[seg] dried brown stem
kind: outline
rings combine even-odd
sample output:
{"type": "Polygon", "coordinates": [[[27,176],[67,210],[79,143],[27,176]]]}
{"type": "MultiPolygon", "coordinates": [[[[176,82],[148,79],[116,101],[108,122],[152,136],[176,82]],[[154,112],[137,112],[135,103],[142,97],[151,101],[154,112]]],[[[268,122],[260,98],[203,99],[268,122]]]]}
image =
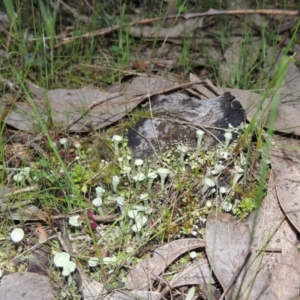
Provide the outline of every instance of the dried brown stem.
{"type": "MultiPolygon", "coordinates": [[[[211,9],[206,12],[200,13],[179,14],[166,16],[162,17],[153,18],[149,18],[129,23],[128,26],[141,25],[152,23],[163,20],[174,19],[183,19],[187,20],[188,19],[201,17],[208,16],[233,15],[248,15],[253,14],[274,15],[295,16],[300,16],[300,11],[294,10],[285,10],[263,9],[254,9],[222,10],[217,10],[211,9]]],[[[60,42],[55,45],[56,48],[64,44],[67,44],[78,38],[86,38],[103,35],[107,34],[119,29],[121,25],[115,25],[110,27],[86,33],[82,35],[66,38],[65,38],[60,42]]]]}

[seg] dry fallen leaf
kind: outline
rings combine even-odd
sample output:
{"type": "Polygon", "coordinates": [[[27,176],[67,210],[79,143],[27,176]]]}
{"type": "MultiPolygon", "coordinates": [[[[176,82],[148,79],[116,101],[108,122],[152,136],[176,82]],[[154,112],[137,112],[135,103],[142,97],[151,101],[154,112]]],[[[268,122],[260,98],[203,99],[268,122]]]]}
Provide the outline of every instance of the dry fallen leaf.
{"type": "Polygon", "coordinates": [[[47,233],[44,227],[41,223],[38,223],[37,226],[37,232],[39,240],[39,243],[44,243],[48,240],[47,235],[47,233]]]}
{"type": "Polygon", "coordinates": [[[276,191],[277,190],[275,176],[272,171],[269,178],[267,195],[263,201],[260,210],[258,214],[254,237],[253,246],[256,251],[262,250],[266,247],[269,250],[263,255],[262,264],[264,265],[264,269],[268,276],[271,277],[276,266],[290,249],[298,242],[296,230],[291,225],[285,217],[285,215],[280,206],[276,191]],[[268,242],[267,246],[266,245],[266,241],[268,242]]]}
{"type": "Polygon", "coordinates": [[[268,280],[266,275],[263,271],[257,272],[259,269],[257,260],[253,261],[251,269],[246,270],[245,266],[250,262],[252,263],[251,256],[251,238],[254,226],[253,221],[250,217],[247,222],[238,222],[234,217],[229,214],[211,212],[207,218],[206,237],[206,252],[211,266],[213,270],[224,290],[228,292],[226,296],[229,299],[254,299],[264,291],[268,285],[268,280]],[[256,279],[250,290],[248,284],[256,274],[256,279]],[[245,295],[249,294],[249,298],[245,297],[245,295]]]}
{"type": "MultiPolygon", "coordinates": [[[[52,121],[54,125],[62,130],[68,130],[72,132],[87,132],[93,129],[97,130],[105,127],[119,120],[144,100],[150,96],[184,87],[186,85],[176,85],[175,83],[156,77],[136,77],[123,93],[111,93],[103,92],[97,89],[79,89],[75,90],[65,89],[59,89],[47,91],[29,83],[27,85],[32,94],[37,95],[33,100],[38,111],[40,118],[46,122],[52,121]],[[49,105],[45,105],[45,101],[49,101],[49,105]],[[46,108],[50,106],[50,111],[46,108]]],[[[36,133],[39,129],[39,123],[29,103],[30,102],[18,102],[12,109],[5,120],[6,123],[20,130],[36,133]]],[[[0,112],[2,108],[0,104],[0,112]]]]}
{"type": "Polygon", "coordinates": [[[300,143],[298,140],[289,138],[282,138],[278,137],[274,139],[277,146],[273,147],[271,154],[271,162],[272,168],[276,176],[276,189],[278,198],[281,206],[283,210],[288,218],[297,229],[300,233],[300,205],[299,201],[300,193],[300,158],[299,160],[300,143]]]}
{"type": "MultiPolygon", "coordinates": [[[[232,83],[231,80],[235,81],[237,76],[239,76],[239,72],[247,72],[258,58],[260,52],[261,40],[257,40],[251,41],[251,46],[246,44],[246,42],[242,37],[234,37],[231,39],[232,45],[225,51],[224,56],[226,62],[220,65],[219,71],[219,75],[223,80],[225,82],[232,83]],[[242,56],[245,59],[241,59],[242,56]]],[[[247,41],[248,44],[250,44],[250,41],[247,41]]]]}
{"type": "MultiPolygon", "coordinates": [[[[208,218],[206,231],[207,235],[207,244],[206,249],[208,257],[214,272],[226,292],[228,288],[227,299],[255,299],[263,293],[268,286],[277,266],[297,242],[297,233],[284,218],[284,214],[280,208],[276,195],[274,174],[271,174],[269,181],[268,192],[259,211],[257,217],[254,211],[246,222],[239,222],[232,216],[228,214],[215,213],[211,213],[208,218]],[[250,257],[246,260],[247,254],[251,251],[250,257]],[[247,264],[247,269],[244,265],[242,264],[247,264]]],[[[275,291],[269,290],[268,295],[275,294],[275,291]]],[[[269,299],[267,298],[258,298],[261,299],[269,299]]]]}
{"type": "Polygon", "coordinates": [[[23,162],[30,161],[30,156],[26,148],[23,144],[16,142],[12,144],[6,144],[5,147],[5,151],[6,155],[10,157],[14,156],[18,158],[23,162]]]}
{"type": "Polygon", "coordinates": [[[26,201],[21,201],[21,203],[10,206],[10,204],[4,206],[4,205],[1,207],[8,208],[9,208],[11,212],[10,217],[11,215],[12,220],[18,221],[22,220],[23,221],[44,220],[47,218],[47,214],[36,206],[34,204],[26,203],[26,201]]]}
{"type": "Polygon", "coordinates": [[[173,289],[183,286],[187,286],[196,285],[200,287],[201,291],[203,291],[207,294],[217,293],[217,289],[213,286],[216,282],[212,276],[211,269],[206,258],[201,258],[186,268],[176,274],[172,280],[168,283],[166,287],[162,292],[164,296],[168,293],[173,289]]]}
{"type": "Polygon", "coordinates": [[[199,98],[203,99],[203,97],[204,95],[207,99],[214,98],[216,95],[209,89],[203,84],[201,84],[201,80],[197,76],[192,73],[190,73],[189,76],[189,80],[194,83],[193,88],[194,89],[198,91],[201,95],[199,98]]]}
{"type": "Polygon", "coordinates": [[[144,61],[146,60],[141,59],[139,60],[135,60],[131,61],[131,64],[132,68],[143,71],[147,70],[147,69],[149,66],[149,62],[144,61]]]}
{"type": "Polygon", "coordinates": [[[208,262],[206,258],[201,258],[194,263],[189,266],[185,269],[175,275],[173,279],[170,281],[169,286],[172,288],[188,285],[199,285],[203,286],[205,283],[210,284],[215,284],[215,280],[214,280],[211,275],[211,271],[208,262]]]}
{"type": "MultiPolygon", "coordinates": [[[[292,106],[298,110],[300,110],[300,104],[299,100],[300,96],[300,73],[298,68],[294,61],[290,61],[286,71],[283,86],[281,97],[281,102],[287,105],[292,106]]],[[[267,49],[266,59],[264,65],[264,72],[271,75],[271,78],[274,78],[279,65],[281,61],[284,56],[281,52],[281,50],[276,47],[267,49]]]]}
{"type": "Polygon", "coordinates": [[[177,258],[184,253],[192,250],[197,248],[201,248],[205,246],[205,242],[200,239],[193,239],[189,238],[189,239],[176,240],[157,249],[155,251],[152,258],[148,258],[137,264],[135,268],[129,272],[126,278],[126,286],[128,289],[147,290],[152,286],[152,284],[164,270],[166,268],[177,258]]]}
{"type": "Polygon", "coordinates": [[[292,299],[294,300],[299,299],[299,293],[300,271],[300,256],[299,251],[300,243],[292,247],[283,257],[280,263],[276,266],[269,286],[263,294],[260,299],[267,299],[265,300],[274,299],[278,300],[287,299],[292,299]]]}

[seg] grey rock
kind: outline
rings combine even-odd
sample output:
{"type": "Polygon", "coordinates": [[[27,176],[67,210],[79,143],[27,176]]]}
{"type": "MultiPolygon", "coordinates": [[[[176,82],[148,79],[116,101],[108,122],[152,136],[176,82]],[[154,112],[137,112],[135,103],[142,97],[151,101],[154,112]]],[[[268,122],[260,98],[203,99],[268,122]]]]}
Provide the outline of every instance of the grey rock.
{"type": "MultiPolygon", "coordinates": [[[[196,131],[199,127],[203,126],[207,132],[212,134],[206,134],[203,140],[205,150],[214,146],[219,140],[224,141],[224,131],[230,124],[234,127],[238,127],[241,123],[245,121],[245,113],[240,103],[229,93],[220,96],[212,99],[203,100],[185,95],[180,93],[174,93],[170,95],[158,95],[151,100],[151,109],[154,115],[154,119],[143,119],[137,122],[135,126],[128,132],[129,146],[131,147],[134,157],[143,159],[150,158],[154,153],[154,148],[158,155],[164,153],[168,147],[176,142],[181,143],[189,147],[195,147],[197,142],[196,131]]],[[[237,137],[237,133],[233,133],[233,140],[237,137]]]]}
{"type": "Polygon", "coordinates": [[[0,300],[54,300],[54,293],[52,288],[48,277],[43,276],[33,273],[27,272],[22,273],[16,273],[9,275],[5,276],[1,279],[0,294],[0,300]]]}

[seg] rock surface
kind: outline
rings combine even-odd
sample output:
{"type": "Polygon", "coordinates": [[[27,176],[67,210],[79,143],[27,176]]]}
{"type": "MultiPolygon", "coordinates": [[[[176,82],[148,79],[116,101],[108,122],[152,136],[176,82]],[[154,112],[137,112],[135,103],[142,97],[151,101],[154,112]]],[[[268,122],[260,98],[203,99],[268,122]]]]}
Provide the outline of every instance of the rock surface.
{"type": "Polygon", "coordinates": [[[1,279],[0,292],[0,300],[54,300],[54,293],[52,288],[48,277],[43,276],[33,273],[27,272],[22,273],[16,273],[9,275],[5,276],[1,279]]]}
{"type": "MultiPolygon", "coordinates": [[[[215,137],[224,142],[224,130],[218,130],[213,128],[227,129],[230,123],[234,127],[238,127],[241,123],[245,121],[245,113],[240,103],[229,93],[220,96],[212,99],[202,100],[179,93],[174,93],[169,95],[158,95],[151,100],[151,110],[154,116],[153,119],[141,119],[128,134],[129,144],[132,150],[134,157],[145,159],[151,157],[154,153],[154,148],[158,155],[164,153],[168,146],[176,142],[181,143],[189,147],[195,147],[197,142],[196,135],[196,130],[203,126],[204,129],[212,134],[205,134],[203,141],[205,149],[209,149],[218,142],[215,137]]],[[[233,138],[236,138],[237,134],[233,134],[233,138]]]]}

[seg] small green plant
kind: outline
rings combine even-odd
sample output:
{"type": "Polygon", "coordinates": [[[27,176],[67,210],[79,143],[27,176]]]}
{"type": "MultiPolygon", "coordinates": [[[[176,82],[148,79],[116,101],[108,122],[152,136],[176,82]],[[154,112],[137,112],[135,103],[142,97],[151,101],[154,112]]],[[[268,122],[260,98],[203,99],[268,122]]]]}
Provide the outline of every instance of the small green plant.
{"type": "Polygon", "coordinates": [[[255,209],[257,208],[257,207],[254,202],[253,199],[247,198],[245,198],[241,201],[237,201],[236,203],[237,205],[232,210],[235,216],[240,219],[244,219],[250,213],[255,209]]]}

